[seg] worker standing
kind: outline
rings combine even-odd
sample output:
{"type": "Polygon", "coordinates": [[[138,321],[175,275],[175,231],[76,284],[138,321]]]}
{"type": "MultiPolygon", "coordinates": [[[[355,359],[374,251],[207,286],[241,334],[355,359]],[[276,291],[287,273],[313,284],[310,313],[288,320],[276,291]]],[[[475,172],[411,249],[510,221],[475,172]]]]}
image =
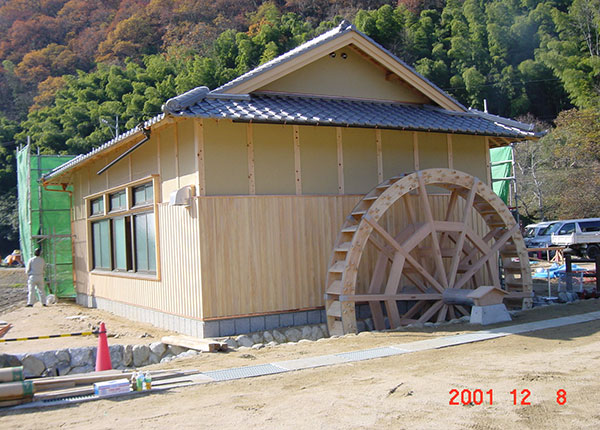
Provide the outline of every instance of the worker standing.
{"type": "Polygon", "coordinates": [[[27,306],[32,307],[35,300],[35,293],[34,288],[38,292],[40,300],[43,306],[46,306],[46,301],[44,277],[45,261],[40,255],[42,250],[38,247],[34,252],[34,256],[28,262],[26,266],[26,273],[28,277],[28,293],[27,306]]]}

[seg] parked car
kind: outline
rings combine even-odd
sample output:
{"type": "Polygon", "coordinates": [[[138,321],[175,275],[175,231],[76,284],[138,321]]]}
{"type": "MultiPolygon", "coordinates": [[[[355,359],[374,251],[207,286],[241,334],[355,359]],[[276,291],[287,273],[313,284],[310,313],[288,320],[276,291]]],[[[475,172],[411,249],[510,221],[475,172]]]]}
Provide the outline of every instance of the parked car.
{"type": "Polygon", "coordinates": [[[553,245],[569,247],[578,256],[586,256],[591,259],[595,259],[597,255],[600,255],[600,218],[588,218],[584,219],[563,220],[551,227],[551,241],[553,245]]]}
{"type": "Polygon", "coordinates": [[[554,222],[552,220],[547,222],[542,222],[534,224],[530,224],[525,227],[524,240],[526,247],[531,248],[544,247],[551,243],[551,236],[545,236],[542,234],[548,226],[554,222]]]}

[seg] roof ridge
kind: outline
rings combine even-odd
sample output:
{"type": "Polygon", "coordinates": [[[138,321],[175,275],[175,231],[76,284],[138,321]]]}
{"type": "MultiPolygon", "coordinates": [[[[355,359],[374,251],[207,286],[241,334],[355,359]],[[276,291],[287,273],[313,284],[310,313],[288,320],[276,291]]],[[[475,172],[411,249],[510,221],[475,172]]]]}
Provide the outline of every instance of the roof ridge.
{"type": "Polygon", "coordinates": [[[271,60],[243,74],[213,90],[212,92],[217,93],[221,92],[242,82],[256,75],[272,68],[301,54],[310,49],[312,49],[351,31],[358,31],[349,21],[343,20],[339,25],[328,31],[306,42],[299,45],[295,48],[282,54],[271,60]]]}

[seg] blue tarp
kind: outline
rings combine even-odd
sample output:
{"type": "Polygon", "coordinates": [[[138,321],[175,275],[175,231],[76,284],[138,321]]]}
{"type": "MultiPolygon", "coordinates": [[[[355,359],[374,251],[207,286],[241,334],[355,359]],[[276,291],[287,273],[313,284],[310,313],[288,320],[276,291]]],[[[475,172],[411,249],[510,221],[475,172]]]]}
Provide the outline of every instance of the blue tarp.
{"type": "MultiPolygon", "coordinates": [[[[554,264],[547,269],[539,268],[538,267],[532,276],[534,278],[538,278],[547,279],[548,277],[553,278],[557,278],[566,272],[566,264],[560,265],[556,263],[552,263],[554,264]]],[[[585,269],[573,263],[572,268],[573,272],[581,271],[585,271],[585,269]]]]}

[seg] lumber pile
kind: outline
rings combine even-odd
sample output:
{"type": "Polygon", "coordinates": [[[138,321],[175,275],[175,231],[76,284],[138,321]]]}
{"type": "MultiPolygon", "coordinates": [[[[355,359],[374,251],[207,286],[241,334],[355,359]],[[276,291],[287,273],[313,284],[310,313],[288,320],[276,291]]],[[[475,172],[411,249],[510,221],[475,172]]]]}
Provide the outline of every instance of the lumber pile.
{"type": "MultiPolygon", "coordinates": [[[[130,380],[135,371],[127,371],[111,370],[75,375],[71,375],[25,380],[23,376],[23,366],[17,367],[0,369],[0,407],[7,407],[33,401],[60,399],[94,394],[94,383],[124,379],[130,380]]],[[[159,370],[150,372],[154,386],[164,385],[171,378],[178,378],[198,373],[197,371],[159,370]]]]}
{"type": "Polygon", "coordinates": [[[23,375],[23,366],[13,367],[0,369],[0,407],[6,407],[31,401],[34,393],[34,389],[32,381],[25,381],[23,375]]]}
{"type": "Polygon", "coordinates": [[[227,351],[228,345],[224,342],[209,338],[199,338],[183,335],[164,336],[161,340],[163,344],[173,345],[204,352],[208,352],[227,351]]]}

